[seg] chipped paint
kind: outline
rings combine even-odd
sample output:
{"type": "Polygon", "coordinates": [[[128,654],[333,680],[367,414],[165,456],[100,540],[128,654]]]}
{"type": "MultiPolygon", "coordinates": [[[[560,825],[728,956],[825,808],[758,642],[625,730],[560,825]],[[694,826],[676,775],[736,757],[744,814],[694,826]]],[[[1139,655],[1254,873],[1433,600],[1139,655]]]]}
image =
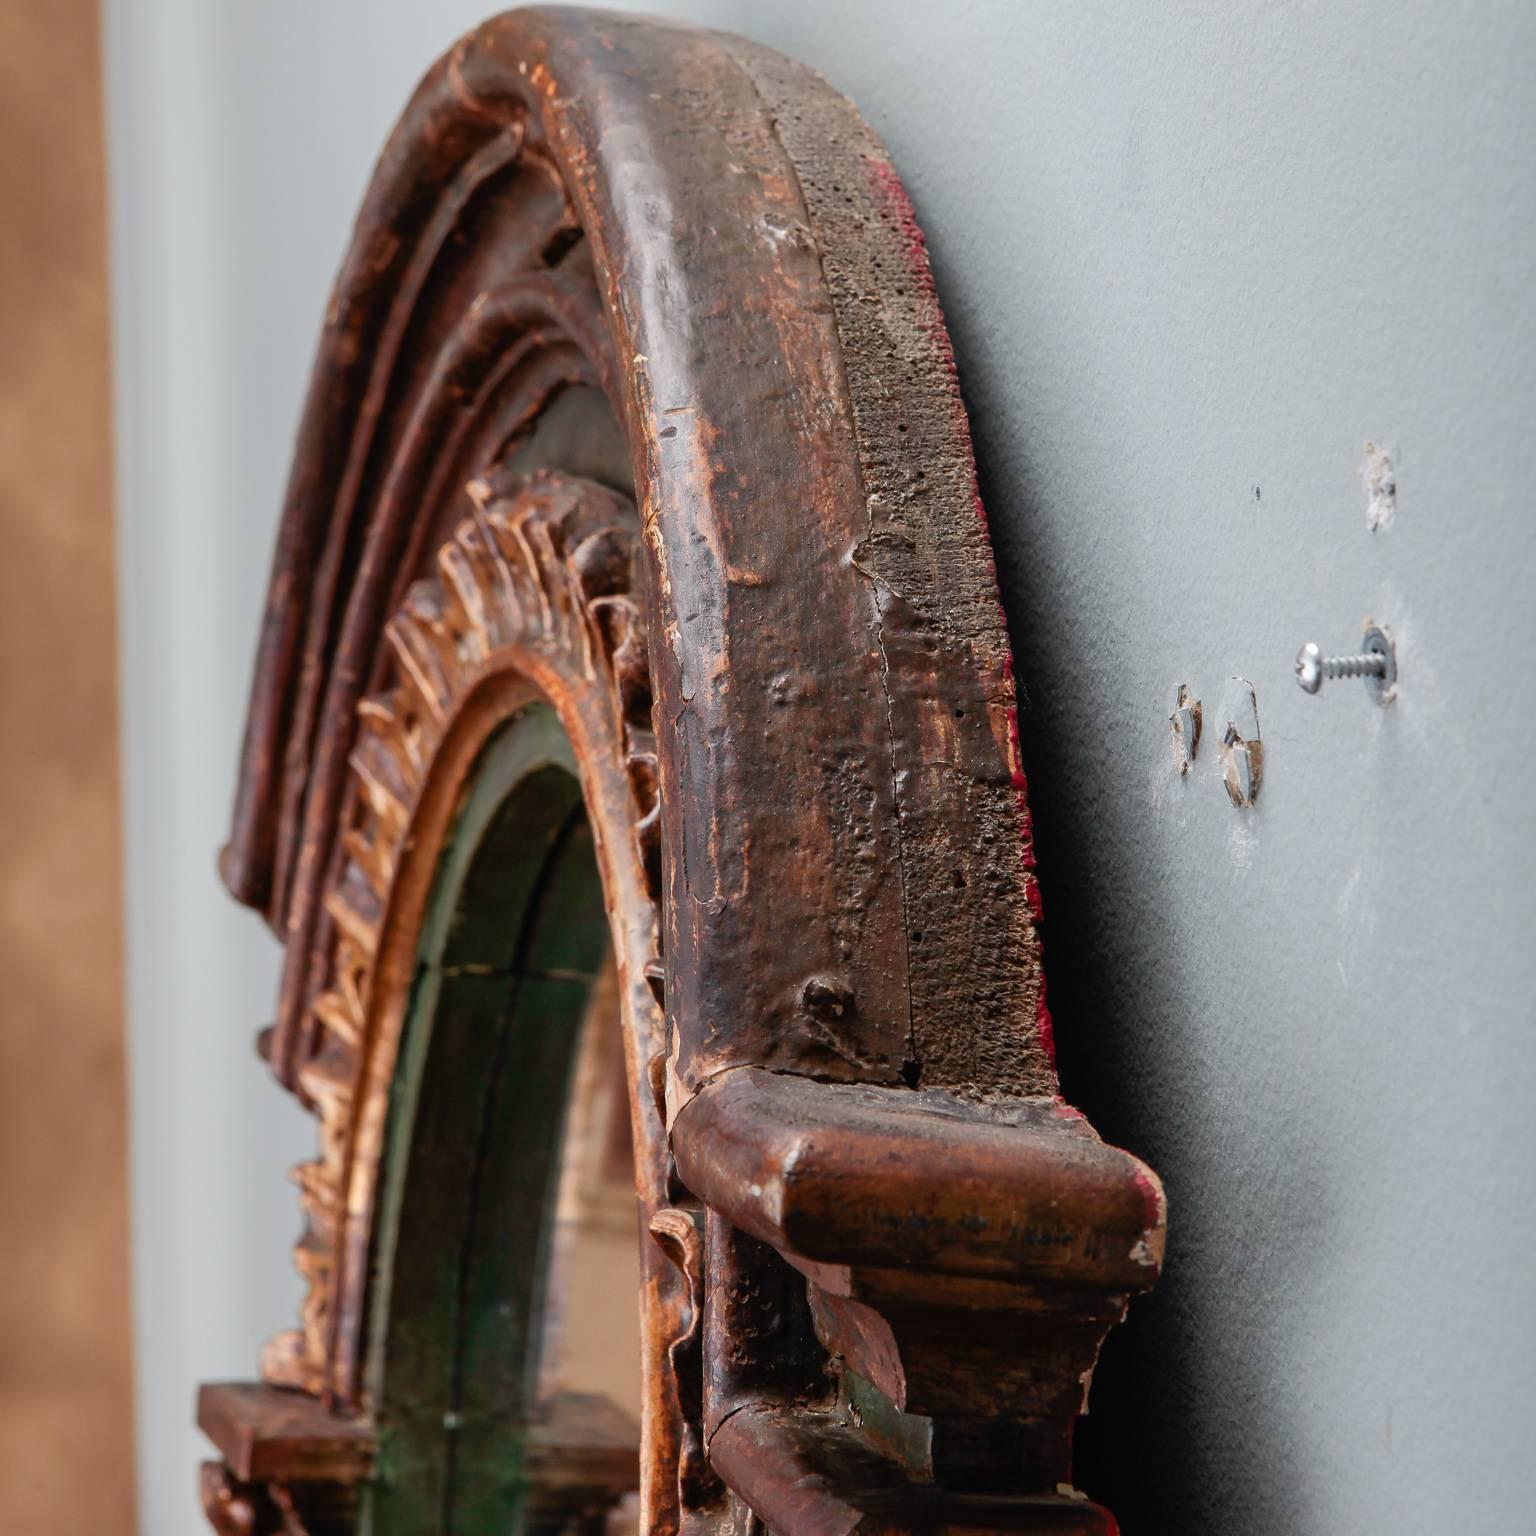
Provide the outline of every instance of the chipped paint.
{"type": "Polygon", "coordinates": [[[1366,520],[1368,529],[1373,533],[1391,526],[1396,516],[1397,478],[1392,455],[1386,447],[1368,440],[1364,443],[1361,475],[1366,494],[1366,520]]]}

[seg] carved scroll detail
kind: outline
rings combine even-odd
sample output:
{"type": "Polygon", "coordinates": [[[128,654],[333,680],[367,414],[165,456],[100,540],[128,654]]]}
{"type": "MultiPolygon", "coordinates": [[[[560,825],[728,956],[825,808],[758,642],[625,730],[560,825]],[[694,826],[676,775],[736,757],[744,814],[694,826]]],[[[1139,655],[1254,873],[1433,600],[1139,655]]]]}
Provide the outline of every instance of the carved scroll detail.
{"type": "Polygon", "coordinates": [[[204,1513],[217,1536],[269,1536],[282,1528],[263,1488],[239,1483],[221,1462],[205,1462],[200,1470],[200,1495],[204,1513]]]}
{"type": "Polygon", "coordinates": [[[670,1344],[669,1359],[678,1394],[682,1435],[679,1449],[678,1498],[684,1510],[700,1509],[718,1501],[724,1490],[707,1459],[703,1431],[703,1343],[705,1294],[703,1213],[671,1207],[657,1212],[650,1221],[650,1231],[684,1279],[687,1290],[690,1314],[687,1328],[670,1344]]]}
{"type": "Polygon", "coordinates": [[[216,1536],[340,1536],[353,1528],[355,1509],[351,1488],[325,1482],[291,1484],[281,1481],[243,1481],[221,1462],[204,1462],[200,1470],[200,1494],[203,1511],[216,1536]]]}

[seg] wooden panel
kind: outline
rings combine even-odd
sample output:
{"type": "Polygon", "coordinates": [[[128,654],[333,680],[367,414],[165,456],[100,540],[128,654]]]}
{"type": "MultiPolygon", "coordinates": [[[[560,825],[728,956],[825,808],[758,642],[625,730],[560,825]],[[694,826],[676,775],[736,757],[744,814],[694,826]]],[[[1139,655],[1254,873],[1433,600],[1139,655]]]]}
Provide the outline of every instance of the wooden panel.
{"type": "Polygon", "coordinates": [[[254,1482],[278,1479],[325,1479],[351,1484],[366,1474],[373,1460],[373,1431],[365,1421],[334,1415],[312,1396],[261,1384],[214,1383],[203,1385],[198,1394],[197,1422],[240,1481],[254,1482]]]}

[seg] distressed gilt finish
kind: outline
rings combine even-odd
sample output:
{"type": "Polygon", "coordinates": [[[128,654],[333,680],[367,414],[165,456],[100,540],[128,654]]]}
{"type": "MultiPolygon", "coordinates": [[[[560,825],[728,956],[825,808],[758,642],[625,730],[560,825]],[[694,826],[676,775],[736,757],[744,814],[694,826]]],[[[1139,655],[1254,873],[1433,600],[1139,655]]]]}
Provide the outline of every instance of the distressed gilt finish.
{"type": "MultiPolygon", "coordinates": [[[[310,1005],[317,1043],[298,1070],[296,1084],[321,1118],[321,1155],[296,1169],[309,1227],[297,1257],[308,1286],[302,1328],[273,1338],[262,1361],[266,1380],[347,1401],[357,1398],[374,1204],[388,1094],[433,861],[469,769],[494,727],[536,696],[555,699],[584,775],[588,813],[599,828],[629,1022],[625,1038],[647,1043],[640,1067],[661,1047],[663,1030],[643,969],[657,948],[653,871],[658,808],[644,624],[630,591],[636,541],[633,507],[601,486],[543,473],[500,487],[494,475],[466,487],[475,512],[436,553],[437,574],[412,584],[401,607],[385,626],[378,688],[358,703],[341,834],[323,900],[333,935],[324,985],[310,1005]]],[[[661,1133],[653,1115],[640,1126],[647,1139],[638,1166],[662,1168],[661,1133]]],[[[642,1197],[657,1207],[664,1197],[658,1178],[642,1197]]]]}
{"type": "MultiPolygon", "coordinates": [[[[199,1417],[226,1459],[205,1473],[205,1504],[220,1530],[346,1529],[376,1467],[368,1340],[394,1325],[375,1282],[382,1172],[409,993],[432,882],[487,741],[537,700],[552,706],[570,742],[596,850],[623,1014],[642,1243],[644,1388],[639,1521],[650,1532],[1109,1531],[1108,1514],[1070,1494],[1070,1436],[1104,1332],[1158,1272],[1164,1220],[1156,1176],[1099,1139],[1057,1096],[1011,666],[963,408],[922,237],[889,159],[850,104],[804,68],[737,38],[598,13],[533,9],[486,22],[427,75],[382,156],[327,316],[279,539],[224,878],[236,897],[263,910],[287,951],[279,1010],[263,1054],[321,1121],[321,1154],[298,1171],[307,1225],[297,1256],[308,1289],[300,1328],[273,1339],[258,1388],[206,1388],[199,1417]]],[[[561,1434],[535,1426],[532,1506],[548,1509],[622,1438],[566,1406],[561,1434]]]]}

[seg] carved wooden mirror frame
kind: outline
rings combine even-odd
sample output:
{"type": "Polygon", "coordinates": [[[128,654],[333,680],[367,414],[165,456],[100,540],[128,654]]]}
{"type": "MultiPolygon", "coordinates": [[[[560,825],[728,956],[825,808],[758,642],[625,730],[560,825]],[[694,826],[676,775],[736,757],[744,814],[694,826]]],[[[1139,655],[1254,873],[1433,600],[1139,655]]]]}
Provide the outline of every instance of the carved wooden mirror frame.
{"type": "Polygon", "coordinates": [[[807,69],[736,37],[588,12],[532,9],[487,22],[428,74],[383,152],[328,312],[278,544],[224,878],[236,898],[262,910],[287,950],[279,1011],[262,1053],[320,1121],[320,1156],[296,1170],[307,1222],[296,1260],[308,1287],[301,1327],[268,1346],[260,1385],[205,1387],[199,1417],[224,1457],[204,1471],[205,1508],[223,1532],[598,1530],[636,1476],[645,1532],[1107,1532],[1111,1517],[1070,1491],[1070,1437],[1103,1334],[1157,1274],[1164,1230],[1159,1182],[1059,1099],[1036,933],[1038,909],[1009,653],[962,401],[921,233],[885,152],[850,104],[807,69]],[[622,1020],[642,1247],[643,1421],[638,1443],[599,1403],[539,1399],[534,1387],[558,1139],[585,1000],[610,941],[622,1020]]]}

